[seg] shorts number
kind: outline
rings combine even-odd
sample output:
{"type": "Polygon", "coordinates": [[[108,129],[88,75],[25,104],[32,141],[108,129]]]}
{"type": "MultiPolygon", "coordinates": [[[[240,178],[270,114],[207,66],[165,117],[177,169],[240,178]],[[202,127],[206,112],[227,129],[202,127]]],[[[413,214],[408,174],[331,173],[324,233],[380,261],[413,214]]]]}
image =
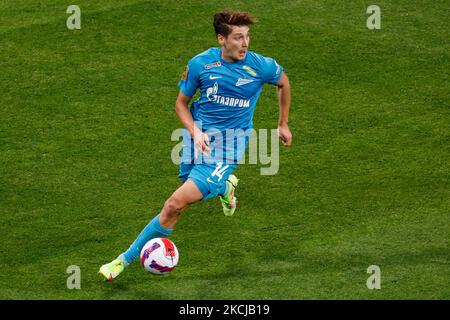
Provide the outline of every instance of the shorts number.
{"type": "Polygon", "coordinates": [[[217,176],[218,176],[218,181],[222,181],[221,180],[225,171],[229,166],[229,165],[222,167],[223,163],[222,162],[218,162],[215,169],[212,173],[211,175],[212,177],[217,176]]]}

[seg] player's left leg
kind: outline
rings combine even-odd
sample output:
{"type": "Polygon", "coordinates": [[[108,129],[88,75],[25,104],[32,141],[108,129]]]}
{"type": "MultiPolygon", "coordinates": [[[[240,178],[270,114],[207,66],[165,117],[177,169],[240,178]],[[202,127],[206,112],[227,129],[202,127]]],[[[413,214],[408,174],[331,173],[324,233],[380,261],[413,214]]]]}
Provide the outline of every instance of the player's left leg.
{"type": "Polygon", "coordinates": [[[218,163],[196,165],[191,171],[189,175],[189,179],[193,179],[203,194],[203,200],[207,200],[214,197],[219,196],[222,206],[223,211],[226,216],[232,216],[236,209],[237,203],[237,199],[234,194],[236,188],[239,180],[235,175],[231,174],[237,167],[237,163],[230,163],[216,162],[218,163]]]}
{"type": "Polygon", "coordinates": [[[236,209],[237,205],[237,198],[234,194],[236,188],[238,184],[239,180],[235,175],[231,174],[230,174],[226,182],[224,190],[222,194],[219,194],[219,198],[221,202],[223,211],[226,216],[232,216],[234,213],[236,209]]]}
{"type": "Polygon", "coordinates": [[[141,232],[129,248],[116,259],[109,263],[102,266],[99,271],[106,279],[110,281],[117,277],[131,262],[138,258],[143,247],[148,241],[154,238],[161,237],[165,238],[172,232],[174,227],[179,219],[182,212],[190,205],[203,199],[203,194],[192,180],[187,180],[183,185],[178,188],[165,203],[161,213],[154,217],[141,232]]]}

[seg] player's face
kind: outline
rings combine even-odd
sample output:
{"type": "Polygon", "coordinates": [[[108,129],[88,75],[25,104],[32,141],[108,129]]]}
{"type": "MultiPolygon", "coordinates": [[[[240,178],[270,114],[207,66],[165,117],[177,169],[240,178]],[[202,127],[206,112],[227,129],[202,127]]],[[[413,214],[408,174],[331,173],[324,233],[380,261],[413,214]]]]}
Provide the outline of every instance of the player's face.
{"type": "Polygon", "coordinates": [[[249,35],[249,26],[232,26],[232,31],[226,38],[221,35],[218,36],[218,40],[222,48],[222,55],[224,60],[232,62],[244,60],[248,50],[250,38],[249,35]]]}

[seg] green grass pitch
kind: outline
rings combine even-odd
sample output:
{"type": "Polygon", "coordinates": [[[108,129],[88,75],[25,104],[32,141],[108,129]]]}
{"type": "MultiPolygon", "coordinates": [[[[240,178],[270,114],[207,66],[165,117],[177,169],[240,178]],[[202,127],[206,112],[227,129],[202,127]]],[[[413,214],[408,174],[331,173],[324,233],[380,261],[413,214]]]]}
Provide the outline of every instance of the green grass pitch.
{"type": "MultiPolygon", "coordinates": [[[[0,299],[450,299],[450,55],[449,1],[203,1],[102,1],[0,1],[0,299]],[[171,237],[180,251],[180,264],[170,275],[162,277],[147,275],[136,262],[113,283],[104,283],[96,273],[99,267],[127,248],[147,222],[158,213],[167,197],[179,186],[178,169],[170,160],[172,130],[182,127],[174,112],[178,81],[189,58],[217,44],[212,26],[212,14],[224,8],[247,10],[260,20],[252,29],[251,50],[275,58],[283,66],[293,85],[290,125],[294,138],[292,147],[280,150],[280,170],[276,176],[260,176],[261,165],[241,165],[235,173],[242,180],[237,190],[239,205],[233,218],[223,216],[218,198],[194,205],[185,212],[171,237]],[[81,30],[66,29],[67,8],[71,3],[81,7],[81,30]],[[366,7],[376,3],[381,9],[381,30],[368,30],[366,7]],[[67,290],[67,266],[81,267],[81,290],[67,290]],[[381,290],[369,290],[366,285],[370,264],[381,268],[381,290]]],[[[275,88],[266,86],[255,112],[255,128],[277,128],[278,108],[275,88]]]]}

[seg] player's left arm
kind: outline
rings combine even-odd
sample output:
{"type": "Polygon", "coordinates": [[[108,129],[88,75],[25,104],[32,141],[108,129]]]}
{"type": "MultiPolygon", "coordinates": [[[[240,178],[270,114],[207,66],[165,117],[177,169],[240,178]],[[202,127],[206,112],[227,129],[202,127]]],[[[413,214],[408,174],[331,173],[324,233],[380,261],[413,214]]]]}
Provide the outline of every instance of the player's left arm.
{"type": "Polygon", "coordinates": [[[283,71],[281,76],[277,84],[277,89],[279,105],[279,113],[278,134],[283,144],[287,146],[291,145],[292,141],[292,135],[290,130],[288,126],[288,122],[289,112],[291,100],[291,89],[289,80],[284,71],[283,71]]]}

